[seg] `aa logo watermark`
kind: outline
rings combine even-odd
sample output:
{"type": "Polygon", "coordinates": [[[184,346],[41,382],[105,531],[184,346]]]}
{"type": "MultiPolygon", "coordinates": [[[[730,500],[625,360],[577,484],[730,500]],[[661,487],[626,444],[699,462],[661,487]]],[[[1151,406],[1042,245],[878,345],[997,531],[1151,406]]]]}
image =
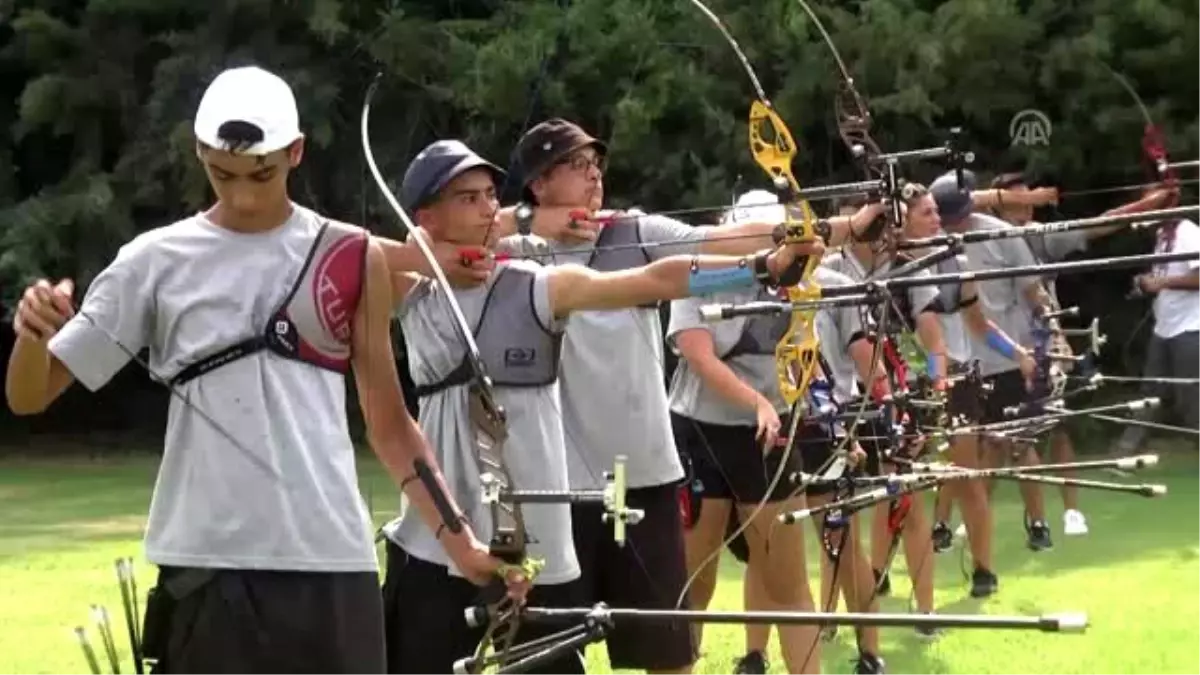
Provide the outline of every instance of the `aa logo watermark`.
{"type": "Polygon", "coordinates": [[[1009,124],[1010,145],[1020,145],[1024,146],[1037,145],[1049,145],[1052,129],[1051,120],[1042,112],[1035,109],[1024,109],[1015,114],[1009,124]]]}

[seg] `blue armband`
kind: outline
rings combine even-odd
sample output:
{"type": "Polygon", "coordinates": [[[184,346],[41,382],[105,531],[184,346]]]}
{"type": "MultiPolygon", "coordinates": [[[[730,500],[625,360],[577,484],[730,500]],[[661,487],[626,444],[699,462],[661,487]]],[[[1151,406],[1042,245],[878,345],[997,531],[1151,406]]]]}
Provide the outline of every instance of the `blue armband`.
{"type": "Polygon", "coordinates": [[[1011,342],[1003,337],[994,325],[990,325],[988,329],[985,340],[988,347],[994,351],[1007,358],[1015,361],[1017,358],[1017,354],[1011,342]]]}
{"type": "Polygon", "coordinates": [[[929,353],[926,360],[926,370],[927,374],[930,379],[936,379],[938,376],[938,365],[940,362],[941,357],[939,354],[929,353]]]}
{"type": "Polygon", "coordinates": [[[757,284],[754,271],[743,261],[738,266],[720,269],[692,269],[689,275],[688,284],[688,295],[693,296],[707,295],[718,292],[751,288],[757,284]]]}

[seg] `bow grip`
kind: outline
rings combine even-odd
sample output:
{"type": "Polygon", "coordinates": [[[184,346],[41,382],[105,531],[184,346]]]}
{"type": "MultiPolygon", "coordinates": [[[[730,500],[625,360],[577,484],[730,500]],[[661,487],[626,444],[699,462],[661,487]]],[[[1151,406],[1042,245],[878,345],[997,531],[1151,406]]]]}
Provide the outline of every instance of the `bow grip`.
{"type": "MultiPolygon", "coordinates": [[[[814,331],[814,311],[794,311],[787,331],[776,346],[776,356],[777,376],[781,395],[787,405],[792,406],[806,392],[814,374],[819,359],[819,344],[814,331]],[[796,340],[798,333],[801,340],[796,340]]],[[[787,289],[788,298],[792,303],[816,300],[820,298],[820,289],[814,286],[803,288],[795,286],[787,289]]]]}

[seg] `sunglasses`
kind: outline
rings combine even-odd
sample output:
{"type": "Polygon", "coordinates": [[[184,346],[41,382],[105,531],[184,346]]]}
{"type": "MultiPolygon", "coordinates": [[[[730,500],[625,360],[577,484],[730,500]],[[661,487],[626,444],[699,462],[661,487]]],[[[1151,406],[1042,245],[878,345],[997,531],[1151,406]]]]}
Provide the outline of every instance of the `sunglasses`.
{"type": "Polygon", "coordinates": [[[585,153],[579,152],[563,158],[555,162],[553,166],[567,166],[573,171],[578,172],[582,172],[594,166],[603,174],[607,166],[606,156],[598,154],[590,157],[585,153]]]}

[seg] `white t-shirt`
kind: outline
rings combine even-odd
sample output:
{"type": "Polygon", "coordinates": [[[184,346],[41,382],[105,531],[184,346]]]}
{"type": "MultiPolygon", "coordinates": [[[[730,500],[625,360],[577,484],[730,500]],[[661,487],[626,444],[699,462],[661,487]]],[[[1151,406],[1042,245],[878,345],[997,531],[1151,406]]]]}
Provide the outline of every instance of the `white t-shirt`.
{"type": "MultiPolygon", "coordinates": [[[[1194,290],[1164,289],[1158,293],[1153,305],[1155,319],[1154,334],[1165,339],[1190,331],[1200,331],[1200,292],[1194,290]]],[[[1173,245],[1168,246],[1168,242],[1160,237],[1155,249],[1156,253],[1200,252],[1200,226],[1191,220],[1181,219],[1176,226],[1173,245]]],[[[1173,262],[1155,267],[1154,274],[1160,276],[1172,276],[1181,275],[1200,269],[1200,260],[1173,262]]]]}
{"type": "MultiPolygon", "coordinates": [[[[663,385],[664,343],[663,329],[657,309],[632,308],[573,312],[565,332],[560,367],[560,397],[571,489],[603,489],[603,472],[611,470],[617,455],[627,455],[628,488],[639,488],[663,485],[680,480],[684,474],[674,442],[666,391],[663,385]]],[[[637,223],[641,241],[653,245],[643,249],[650,259],[697,254],[711,228],[694,227],[663,216],[642,216],[637,223]]],[[[587,264],[591,247],[552,241],[552,264],[574,263],[587,264]]],[[[625,222],[608,227],[635,227],[634,223],[625,222]]]]}
{"type": "MultiPolygon", "coordinates": [[[[263,350],[224,365],[174,388],[192,404],[171,397],[165,433],[165,447],[150,507],[145,542],[147,559],[158,565],[224,568],[340,572],[377,572],[372,522],[358,488],[355,455],[346,416],[346,379],[340,374],[263,350]]],[[[123,246],[113,262],[93,280],[78,313],[50,340],[49,349],[89,391],[99,390],[131,360],[113,338],[133,352],[149,349],[148,366],[167,380],[188,365],[261,332],[296,282],[321,223],[320,216],[295,204],[291,218],[272,231],[250,234],[227,231],[200,214],[145,233],[123,246]]]]}

